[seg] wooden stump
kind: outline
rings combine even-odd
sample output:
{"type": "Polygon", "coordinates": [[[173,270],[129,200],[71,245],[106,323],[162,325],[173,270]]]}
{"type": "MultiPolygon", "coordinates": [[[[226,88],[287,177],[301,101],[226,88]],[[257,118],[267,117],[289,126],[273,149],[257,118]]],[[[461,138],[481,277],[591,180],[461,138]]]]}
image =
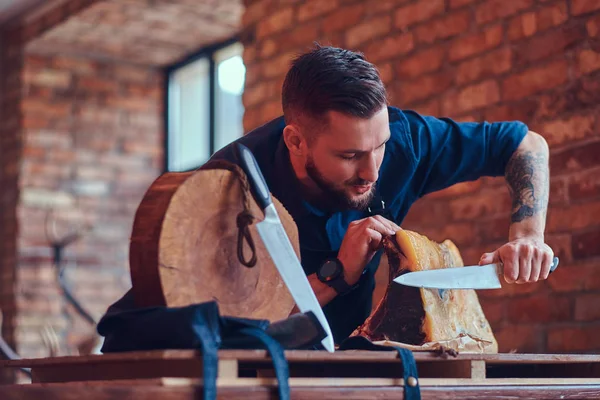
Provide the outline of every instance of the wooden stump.
{"type": "MultiPolygon", "coordinates": [[[[145,195],[135,215],[130,246],[130,265],[134,296],[139,306],[150,306],[163,305],[175,307],[217,300],[221,315],[267,319],[273,321],[285,318],[291,313],[294,302],[270,257],[254,225],[263,220],[264,216],[251,194],[243,190],[240,178],[233,172],[222,168],[179,173],[165,173],[154,182],[145,195]],[[244,210],[244,192],[249,197],[249,210],[255,218],[249,229],[256,248],[257,263],[252,267],[243,266],[238,257],[238,227],[236,221],[238,214],[244,210]]],[[[273,198],[276,208],[297,255],[300,256],[297,228],[292,218],[278,200],[273,198]]],[[[251,253],[248,243],[244,240],[243,251],[245,260],[250,259],[251,253]]]]}

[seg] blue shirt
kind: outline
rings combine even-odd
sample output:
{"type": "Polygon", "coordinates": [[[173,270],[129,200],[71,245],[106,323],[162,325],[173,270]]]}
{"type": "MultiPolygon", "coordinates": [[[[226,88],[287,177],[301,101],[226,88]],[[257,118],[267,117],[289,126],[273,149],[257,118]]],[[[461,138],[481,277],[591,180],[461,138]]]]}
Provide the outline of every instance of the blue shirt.
{"type": "MultiPolygon", "coordinates": [[[[520,121],[488,123],[456,122],[450,119],[423,116],[413,111],[404,111],[394,107],[388,107],[391,137],[386,146],[377,184],[378,195],[385,201],[386,209],[393,220],[400,225],[414,202],[426,194],[443,189],[460,182],[475,180],[483,176],[503,176],[507,162],[528,131],[528,127],[520,121]]],[[[293,218],[298,228],[302,265],[307,275],[314,274],[325,258],[336,256],[349,223],[368,216],[367,211],[349,210],[331,213],[324,213],[304,201],[299,183],[292,169],[287,148],[283,140],[284,118],[280,117],[252,131],[238,140],[254,153],[271,192],[286,208],[293,218]]],[[[344,339],[369,316],[371,309],[374,275],[382,256],[380,251],[367,266],[357,288],[348,294],[336,297],[323,308],[337,344],[344,339]]],[[[231,144],[213,155],[212,159],[224,159],[235,162],[231,144]]]]}

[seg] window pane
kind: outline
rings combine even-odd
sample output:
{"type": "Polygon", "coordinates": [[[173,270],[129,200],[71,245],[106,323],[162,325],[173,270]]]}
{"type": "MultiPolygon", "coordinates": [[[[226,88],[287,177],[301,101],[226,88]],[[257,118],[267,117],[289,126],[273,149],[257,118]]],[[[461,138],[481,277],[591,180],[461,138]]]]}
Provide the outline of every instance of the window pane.
{"type": "Polygon", "coordinates": [[[209,62],[208,58],[202,58],[175,71],[169,79],[168,142],[168,171],[182,171],[195,168],[207,161],[210,156],[210,109],[209,62]]]}
{"type": "Polygon", "coordinates": [[[243,47],[239,42],[217,51],[214,58],[216,66],[217,80],[215,95],[216,108],[215,113],[215,152],[243,135],[243,120],[244,108],[242,102],[242,95],[244,87],[246,69],[243,63],[242,56],[243,47]]]}

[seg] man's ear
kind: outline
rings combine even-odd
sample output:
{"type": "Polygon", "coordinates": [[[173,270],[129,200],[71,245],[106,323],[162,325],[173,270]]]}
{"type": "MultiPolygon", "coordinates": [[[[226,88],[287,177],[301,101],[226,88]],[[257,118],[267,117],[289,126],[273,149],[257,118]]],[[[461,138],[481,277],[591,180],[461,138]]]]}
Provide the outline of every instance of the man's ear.
{"type": "Polygon", "coordinates": [[[284,141],[291,155],[297,156],[301,156],[305,155],[307,146],[306,140],[299,130],[296,125],[291,124],[284,127],[283,135],[284,141]]]}

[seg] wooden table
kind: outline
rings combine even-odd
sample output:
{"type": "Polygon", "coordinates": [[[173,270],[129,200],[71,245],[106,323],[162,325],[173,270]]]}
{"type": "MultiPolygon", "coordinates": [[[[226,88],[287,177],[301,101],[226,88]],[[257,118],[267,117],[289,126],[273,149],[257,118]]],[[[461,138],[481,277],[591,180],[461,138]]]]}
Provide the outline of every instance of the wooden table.
{"type": "MultiPolygon", "coordinates": [[[[168,350],[86,356],[20,360],[2,362],[4,367],[30,367],[32,372],[32,384],[18,385],[0,385],[0,399],[7,400],[50,399],[134,399],[189,400],[202,398],[202,360],[196,351],[168,350]]],[[[501,397],[542,399],[553,398],[585,399],[600,398],[600,355],[507,354],[442,356],[431,353],[415,352],[423,399],[490,399],[501,397]]],[[[330,354],[322,351],[285,351],[290,367],[291,394],[293,399],[326,399],[402,398],[403,382],[397,353],[352,350],[330,354]]],[[[219,355],[219,377],[217,382],[219,397],[225,399],[243,396],[244,400],[277,398],[276,385],[271,362],[266,352],[261,350],[220,350],[219,355]]]]}

